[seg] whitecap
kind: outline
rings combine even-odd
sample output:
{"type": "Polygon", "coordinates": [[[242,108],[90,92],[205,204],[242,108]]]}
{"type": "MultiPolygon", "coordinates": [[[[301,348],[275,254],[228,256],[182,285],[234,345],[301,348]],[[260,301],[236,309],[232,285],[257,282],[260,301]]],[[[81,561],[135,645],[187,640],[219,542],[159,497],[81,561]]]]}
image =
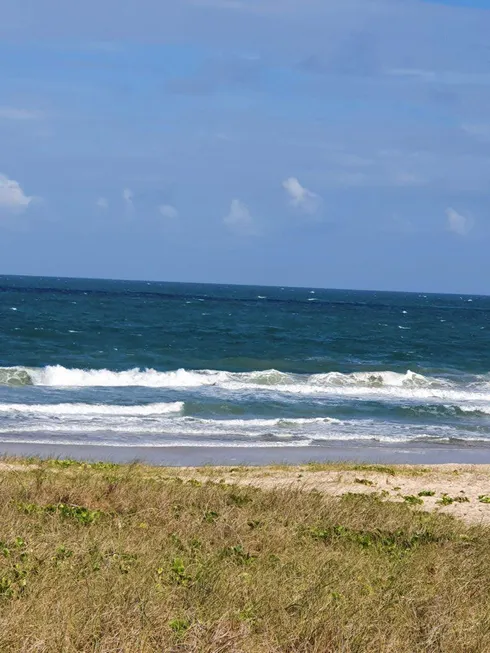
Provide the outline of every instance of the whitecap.
{"type": "Polygon", "coordinates": [[[169,403],[159,403],[136,405],[87,404],[83,403],[39,404],[30,404],[0,403],[0,414],[9,413],[19,413],[31,415],[40,415],[61,417],[66,416],[77,416],[82,418],[86,416],[155,416],[182,412],[184,406],[184,402],[173,402],[169,403]]]}

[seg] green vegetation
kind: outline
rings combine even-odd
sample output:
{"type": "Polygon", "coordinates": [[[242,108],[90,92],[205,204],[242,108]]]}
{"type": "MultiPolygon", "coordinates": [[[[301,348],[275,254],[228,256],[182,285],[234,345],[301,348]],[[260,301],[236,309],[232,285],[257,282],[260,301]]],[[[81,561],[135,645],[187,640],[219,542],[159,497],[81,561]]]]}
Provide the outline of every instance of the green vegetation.
{"type": "Polygon", "coordinates": [[[435,491],[429,490],[423,490],[419,492],[418,493],[417,497],[430,497],[435,496],[435,491]]]}
{"type": "Polygon", "coordinates": [[[81,506],[71,505],[66,505],[62,503],[54,504],[49,504],[45,506],[41,506],[35,503],[20,503],[18,508],[26,514],[41,513],[49,515],[51,514],[55,514],[62,518],[69,518],[74,519],[81,524],[90,524],[99,519],[102,514],[102,512],[98,510],[92,510],[81,506]]]}
{"type": "Polygon", "coordinates": [[[463,496],[451,497],[446,494],[443,494],[441,498],[436,503],[444,506],[453,504],[454,503],[467,503],[470,501],[468,497],[463,496]]]}
{"type": "MultiPolygon", "coordinates": [[[[387,501],[382,493],[347,493],[339,498],[293,489],[262,490],[212,481],[200,474],[201,482],[191,482],[188,473],[136,466],[113,466],[49,461],[21,471],[0,471],[0,651],[7,653],[150,653],[163,651],[197,653],[483,653],[490,636],[490,527],[466,525],[447,515],[426,513],[418,508],[423,499],[410,494],[400,502],[387,501]]],[[[466,498],[442,496],[444,506],[466,498]]],[[[490,503],[486,494],[478,500],[490,503]]]]}
{"type": "Polygon", "coordinates": [[[403,498],[405,502],[411,505],[419,505],[423,504],[423,498],[422,500],[419,496],[411,495],[407,495],[403,497],[403,498]]]}

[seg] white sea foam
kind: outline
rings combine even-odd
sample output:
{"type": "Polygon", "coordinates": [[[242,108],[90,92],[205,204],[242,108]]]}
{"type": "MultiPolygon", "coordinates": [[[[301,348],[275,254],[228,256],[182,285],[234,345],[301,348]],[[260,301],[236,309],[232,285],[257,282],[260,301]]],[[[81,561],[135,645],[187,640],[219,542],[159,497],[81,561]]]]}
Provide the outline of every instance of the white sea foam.
{"type": "Polygon", "coordinates": [[[97,370],[91,369],[87,370],[72,368],[67,368],[57,365],[29,371],[34,385],[62,387],[130,387],[134,386],[155,387],[194,387],[213,383],[223,379],[226,373],[208,371],[200,372],[187,371],[183,369],[167,372],[159,372],[153,369],[141,369],[137,368],[124,371],[114,371],[105,369],[97,370]]]}
{"type": "MultiPolygon", "coordinates": [[[[116,427],[102,430],[95,426],[87,426],[83,431],[74,427],[54,428],[48,432],[44,432],[33,425],[16,429],[15,433],[8,429],[0,428],[0,442],[20,444],[66,444],[72,446],[89,445],[93,446],[140,447],[172,447],[176,446],[243,447],[306,446],[331,442],[362,442],[403,444],[413,442],[450,442],[455,434],[442,434],[421,433],[415,437],[409,433],[381,433],[376,430],[360,433],[355,432],[335,431],[311,434],[302,438],[273,437],[258,439],[255,434],[239,433],[229,434],[228,438],[222,437],[216,438],[217,433],[209,432],[168,433],[163,435],[155,430],[142,432],[136,428],[116,427]]],[[[461,433],[459,440],[470,442],[486,442],[485,438],[461,433]]]]}
{"type": "MultiPolygon", "coordinates": [[[[178,447],[189,447],[189,440],[175,438],[170,441],[157,441],[149,440],[124,442],[116,438],[112,439],[93,440],[89,438],[77,439],[55,436],[57,435],[44,436],[36,434],[35,438],[3,436],[4,431],[0,430],[0,443],[5,444],[28,445],[48,445],[52,446],[63,445],[74,447],[80,446],[130,448],[132,447],[158,449],[178,447]]],[[[286,442],[282,441],[252,441],[248,442],[242,441],[236,442],[232,441],[226,442],[226,448],[280,448],[285,446],[290,447],[303,447],[312,444],[311,440],[286,442]]],[[[203,439],[192,443],[192,447],[220,448],[224,446],[220,441],[203,439]]]]}
{"type": "Polygon", "coordinates": [[[173,402],[171,403],[158,403],[139,405],[121,405],[99,404],[73,403],[49,404],[28,404],[0,403],[0,414],[11,413],[16,413],[30,415],[40,415],[60,417],[69,416],[77,416],[81,417],[90,416],[139,416],[144,417],[164,415],[181,412],[184,406],[184,402],[173,402]]]}
{"type": "Polygon", "coordinates": [[[161,434],[192,434],[255,435],[275,429],[290,430],[297,430],[298,434],[311,427],[328,429],[332,425],[347,425],[352,423],[328,417],[302,418],[284,418],[216,419],[187,416],[178,416],[184,405],[181,401],[171,404],[158,404],[127,406],[76,404],[33,405],[23,404],[0,404],[0,417],[16,416],[16,423],[8,425],[7,430],[36,431],[42,428],[54,431],[115,431],[127,433],[134,432],[161,434]]]}
{"type": "Polygon", "coordinates": [[[465,404],[459,406],[459,408],[462,412],[470,414],[473,413],[481,414],[490,415],[490,405],[482,405],[484,404],[476,405],[463,405],[465,404]]]}
{"type": "Polygon", "coordinates": [[[75,404],[30,405],[26,404],[0,404],[0,442],[33,442],[81,444],[110,444],[114,446],[227,446],[294,446],[336,441],[365,441],[398,443],[418,441],[448,441],[456,437],[462,440],[477,441],[486,439],[482,433],[453,427],[442,423],[424,424],[385,422],[374,419],[337,419],[330,417],[290,417],[213,419],[179,414],[182,404],[175,402],[171,404],[153,404],[130,406],[75,404]]]}
{"type": "Polygon", "coordinates": [[[338,425],[353,423],[329,417],[301,418],[277,418],[263,419],[259,418],[243,419],[222,419],[216,420],[191,417],[186,417],[181,420],[188,424],[195,424],[200,427],[203,426],[222,429],[251,429],[262,428],[308,426],[325,425],[334,424],[338,425]]]}

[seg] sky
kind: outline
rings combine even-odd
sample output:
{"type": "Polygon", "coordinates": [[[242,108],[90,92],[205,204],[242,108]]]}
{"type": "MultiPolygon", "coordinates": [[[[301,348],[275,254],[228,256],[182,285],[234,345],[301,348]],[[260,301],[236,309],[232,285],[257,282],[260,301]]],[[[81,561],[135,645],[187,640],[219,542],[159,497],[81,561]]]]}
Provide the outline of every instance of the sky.
{"type": "Polygon", "coordinates": [[[165,0],[84,0],[83,4],[57,0],[0,0],[0,274],[88,277],[490,294],[490,0],[165,0]]]}

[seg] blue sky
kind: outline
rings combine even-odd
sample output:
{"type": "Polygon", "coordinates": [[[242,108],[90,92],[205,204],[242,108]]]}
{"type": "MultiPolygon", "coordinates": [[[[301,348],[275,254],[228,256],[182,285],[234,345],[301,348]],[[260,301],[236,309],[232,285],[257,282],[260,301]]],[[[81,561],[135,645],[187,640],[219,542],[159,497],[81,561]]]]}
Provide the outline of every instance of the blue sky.
{"type": "Polygon", "coordinates": [[[490,293],[490,0],[453,0],[444,3],[415,0],[243,0],[85,0],[84,4],[55,0],[0,0],[2,19],[0,27],[0,273],[459,292],[490,293]]]}

